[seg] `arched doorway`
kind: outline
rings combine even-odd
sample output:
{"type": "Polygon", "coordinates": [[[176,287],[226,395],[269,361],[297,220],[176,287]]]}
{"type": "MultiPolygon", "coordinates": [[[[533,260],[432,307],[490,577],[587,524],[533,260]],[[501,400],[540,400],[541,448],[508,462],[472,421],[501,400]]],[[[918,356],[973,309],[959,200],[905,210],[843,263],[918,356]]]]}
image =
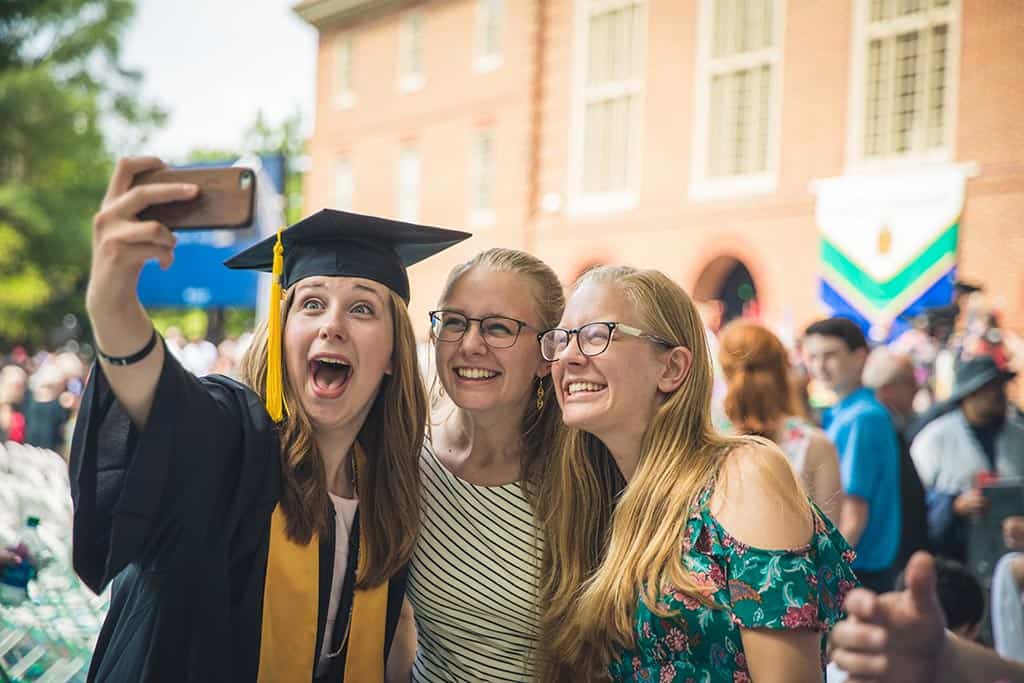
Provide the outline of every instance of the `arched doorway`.
{"type": "Polygon", "coordinates": [[[693,297],[698,302],[716,302],[720,315],[720,324],[724,325],[735,318],[743,316],[757,315],[757,287],[749,270],[743,262],[732,256],[723,255],[715,258],[707,264],[698,278],[693,290],[693,297]]]}

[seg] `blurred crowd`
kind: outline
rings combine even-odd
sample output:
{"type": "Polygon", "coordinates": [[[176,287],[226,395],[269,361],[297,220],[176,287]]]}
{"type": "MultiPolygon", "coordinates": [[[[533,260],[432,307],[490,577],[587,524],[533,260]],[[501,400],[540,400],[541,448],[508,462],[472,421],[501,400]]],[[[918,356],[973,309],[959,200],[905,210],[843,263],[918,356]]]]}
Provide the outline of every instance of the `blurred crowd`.
{"type": "Polygon", "coordinates": [[[1002,656],[1024,662],[1024,415],[1017,401],[1020,389],[1016,377],[1024,358],[1022,338],[1003,329],[980,287],[958,282],[953,303],[916,315],[906,331],[888,343],[871,344],[868,335],[846,318],[818,321],[799,333],[776,329],[753,316],[718,327],[713,304],[705,304],[703,311],[721,374],[716,394],[721,429],[764,436],[775,441],[799,473],[812,499],[831,518],[856,551],[855,569],[862,584],[880,593],[903,587],[902,573],[914,551],[927,550],[937,556],[938,593],[949,629],[962,637],[995,646],[1002,656]]]}
{"type": "MultiPolygon", "coordinates": [[[[0,443],[11,442],[51,450],[64,456],[71,437],[71,433],[87,377],[89,359],[72,350],[28,352],[24,347],[16,346],[5,354],[0,354],[0,443]]],[[[171,326],[164,334],[168,350],[180,360],[183,366],[198,376],[214,373],[237,376],[239,364],[252,334],[246,333],[237,337],[228,337],[216,344],[202,337],[187,339],[178,328],[171,326]]]]}

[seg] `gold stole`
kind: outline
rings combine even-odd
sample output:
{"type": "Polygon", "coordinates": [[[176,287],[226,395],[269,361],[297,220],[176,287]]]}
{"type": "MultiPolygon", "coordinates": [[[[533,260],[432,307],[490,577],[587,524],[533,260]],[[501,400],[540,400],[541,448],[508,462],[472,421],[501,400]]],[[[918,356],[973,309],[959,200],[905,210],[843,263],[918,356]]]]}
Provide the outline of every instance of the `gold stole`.
{"type": "MultiPolygon", "coordinates": [[[[312,681],[319,654],[316,650],[317,623],[319,604],[319,539],[316,533],[307,545],[298,545],[287,538],[285,514],[278,503],[272,514],[267,569],[264,589],[258,683],[276,683],[298,681],[312,681]]],[[[348,643],[343,683],[383,683],[385,630],[389,581],[377,586],[354,592],[348,635],[348,643]]],[[[360,548],[366,548],[366,523],[360,523],[360,548]]],[[[362,568],[366,552],[360,552],[358,569],[362,568]]],[[[362,454],[362,449],[356,447],[357,462],[362,454]]],[[[332,634],[325,632],[324,638],[330,639],[332,634]]]]}

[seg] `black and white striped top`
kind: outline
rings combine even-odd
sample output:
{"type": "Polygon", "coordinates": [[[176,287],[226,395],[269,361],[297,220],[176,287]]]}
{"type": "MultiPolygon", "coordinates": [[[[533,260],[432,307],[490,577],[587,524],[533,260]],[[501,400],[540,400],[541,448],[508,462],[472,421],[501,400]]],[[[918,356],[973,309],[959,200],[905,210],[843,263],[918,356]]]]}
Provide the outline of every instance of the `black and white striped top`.
{"type": "Polygon", "coordinates": [[[518,483],[490,487],[470,484],[456,477],[438,460],[428,439],[421,455],[422,501],[422,523],[419,539],[410,566],[407,595],[415,611],[418,645],[412,680],[419,682],[452,681],[520,682],[533,680],[539,611],[535,599],[540,547],[531,509],[518,483]]]}

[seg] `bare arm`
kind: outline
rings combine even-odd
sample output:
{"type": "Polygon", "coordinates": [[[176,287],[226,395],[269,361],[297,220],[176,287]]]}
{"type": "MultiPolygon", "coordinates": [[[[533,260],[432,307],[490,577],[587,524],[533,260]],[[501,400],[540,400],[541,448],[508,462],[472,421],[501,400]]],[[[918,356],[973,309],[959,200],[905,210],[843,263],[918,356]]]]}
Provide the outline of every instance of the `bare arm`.
{"type": "MultiPolygon", "coordinates": [[[[811,513],[806,504],[800,505],[791,499],[792,492],[797,490],[795,474],[784,455],[774,447],[752,446],[738,449],[730,455],[723,468],[711,504],[713,514],[732,536],[745,543],[764,549],[787,549],[805,545],[813,533],[811,513]]],[[[822,676],[820,652],[821,633],[807,630],[772,630],[761,628],[741,628],[741,638],[751,676],[754,681],[773,683],[820,683],[822,676]]]]}
{"type": "Polygon", "coordinates": [[[840,532],[851,547],[855,547],[859,541],[867,524],[869,513],[869,507],[866,500],[858,496],[847,495],[843,499],[838,526],[840,532]]]}
{"type": "Polygon", "coordinates": [[[414,612],[408,600],[404,598],[402,608],[387,663],[385,679],[387,683],[407,683],[411,680],[412,670],[415,660],[417,641],[414,612]]]}
{"type": "Polygon", "coordinates": [[[751,679],[759,683],[821,683],[822,678],[820,649],[822,634],[815,631],[793,631],[762,629],[741,629],[741,639],[751,679]]]}
{"type": "Polygon", "coordinates": [[[1024,664],[1004,659],[993,650],[946,632],[946,642],[938,668],[938,683],[990,683],[994,681],[1017,681],[1024,680],[1024,664]]]}
{"type": "MultiPolygon", "coordinates": [[[[150,157],[122,158],[117,164],[101,207],[93,222],[92,261],[86,304],[98,348],[108,355],[118,357],[128,356],[141,350],[151,338],[153,326],[137,296],[138,279],[145,261],[156,258],[165,269],[171,264],[176,239],[166,227],[155,221],[139,221],[136,215],[149,205],[192,198],[198,189],[193,185],[163,184],[131,187],[135,174],[164,166],[160,160],[150,157]]],[[[147,421],[164,358],[164,349],[159,343],[146,358],[129,366],[115,366],[101,360],[102,367],[112,391],[137,427],[142,429],[147,421]]]]}
{"type": "Polygon", "coordinates": [[[807,457],[808,461],[807,466],[812,468],[809,474],[813,482],[813,500],[831,521],[838,526],[840,522],[844,497],[841,481],[838,455],[834,445],[827,438],[823,433],[816,433],[812,438],[808,448],[807,457]]]}

